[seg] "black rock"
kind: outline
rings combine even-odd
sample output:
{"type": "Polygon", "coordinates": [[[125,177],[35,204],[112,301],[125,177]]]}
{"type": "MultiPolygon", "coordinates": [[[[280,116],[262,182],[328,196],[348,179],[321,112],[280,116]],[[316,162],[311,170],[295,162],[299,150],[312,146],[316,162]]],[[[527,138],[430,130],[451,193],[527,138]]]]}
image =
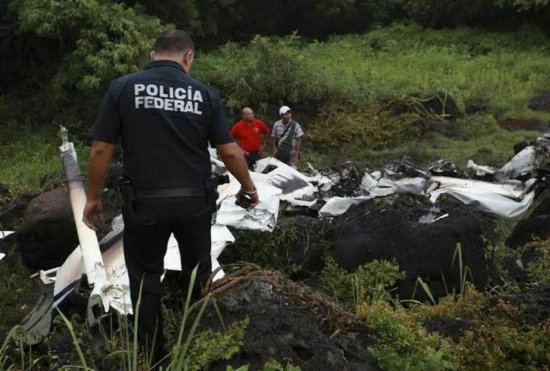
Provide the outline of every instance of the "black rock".
{"type": "Polygon", "coordinates": [[[18,247],[24,264],[33,269],[49,269],[61,265],[67,257],[78,245],[78,239],[68,194],[65,190],[54,190],[42,194],[32,200],[26,208],[22,225],[17,232],[18,247]]]}

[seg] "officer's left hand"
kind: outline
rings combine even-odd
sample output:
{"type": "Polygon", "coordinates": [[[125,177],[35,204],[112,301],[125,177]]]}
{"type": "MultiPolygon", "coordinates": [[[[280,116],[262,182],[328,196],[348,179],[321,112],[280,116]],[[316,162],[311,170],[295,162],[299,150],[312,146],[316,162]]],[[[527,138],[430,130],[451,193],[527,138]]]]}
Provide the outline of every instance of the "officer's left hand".
{"type": "Polygon", "coordinates": [[[94,224],[94,220],[96,215],[100,218],[98,219],[102,221],[104,220],[103,208],[102,203],[100,199],[88,199],[84,209],[83,216],[83,222],[91,229],[95,231],[98,229],[94,224]]]}
{"type": "Polygon", "coordinates": [[[257,191],[255,192],[257,193],[251,194],[245,193],[243,188],[242,187],[236,195],[237,200],[241,200],[246,197],[250,198],[251,200],[250,207],[249,205],[248,210],[250,210],[257,206],[260,203],[257,191]]]}

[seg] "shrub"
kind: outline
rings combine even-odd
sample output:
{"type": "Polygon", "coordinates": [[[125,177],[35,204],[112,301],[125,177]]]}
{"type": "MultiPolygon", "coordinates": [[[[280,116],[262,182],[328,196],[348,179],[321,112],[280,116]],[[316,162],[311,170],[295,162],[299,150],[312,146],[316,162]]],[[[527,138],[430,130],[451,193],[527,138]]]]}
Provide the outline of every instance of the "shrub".
{"type": "Polygon", "coordinates": [[[249,323],[248,317],[243,320],[235,322],[228,327],[223,333],[217,332],[215,333],[210,330],[206,330],[200,333],[193,339],[189,353],[188,359],[189,365],[189,370],[198,370],[207,369],[210,364],[219,360],[228,360],[241,349],[244,341],[244,332],[249,323]]]}
{"type": "Polygon", "coordinates": [[[449,136],[455,138],[462,140],[467,140],[478,137],[490,135],[500,128],[493,116],[489,114],[477,113],[476,114],[470,115],[464,118],[461,118],[452,123],[450,127],[449,136]]]}
{"type": "Polygon", "coordinates": [[[548,322],[544,322],[534,325],[528,325],[520,315],[519,309],[505,301],[493,301],[488,294],[478,292],[469,284],[460,302],[451,296],[444,298],[435,306],[429,306],[425,305],[412,307],[409,315],[419,322],[438,317],[457,318],[468,324],[467,329],[459,334],[449,350],[454,354],[460,365],[461,369],[474,370],[496,369],[501,370],[512,370],[543,369],[550,361],[550,357],[547,350],[550,345],[550,327],[548,322]]]}
{"type": "Polygon", "coordinates": [[[347,153],[355,153],[371,149],[379,149],[394,146],[417,137],[421,134],[421,127],[414,123],[419,119],[418,115],[408,113],[397,115],[376,105],[371,105],[364,107],[332,103],[324,106],[319,121],[310,127],[307,139],[313,148],[343,151],[347,153]]]}
{"type": "Polygon", "coordinates": [[[526,245],[525,249],[534,249],[536,253],[537,257],[531,261],[527,263],[526,270],[529,282],[527,286],[534,287],[550,286],[550,240],[542,240],[538,239],[526,245]]]}
{"type": "Polygon", "coordinates": [[[405,273],[399,271],[399,267],[397,263],[384,260],[376,260],[360,266],[356,272],[349,273],[338,265],[330,255],[325,258],[325,266],[320,274],[320,278],[325,288],[334,294],[346,307],[356,309],[358,304],[367,301],[377,301],[383,299],[391,299],[389,291],[395,286],[396,282],[405,278],[405,273]]]}
{"type": "Polygon", "coordinates": [[[251,230],[233,230],[236,241],[233,245],[225,249],[221,257],[222,263],[227,262],[245,261],[257,264],[265,269],[274,269],[289,274],[296,273],[301,268],[291,261],[290,254],[297,240],[297,235],[296,226],[285,226],[283,220],[280,218],[273,232],[269,233],[251,230]]]}
{"type": "Polygon", "coordinates": [[[197,64],[197,76],[209,82],[217,88],[223,91],[227,106],[232,109],[250,105],[266,110],[268,105],[293,104],[305,102],[319,101],[328,95],[329,89],[323,78],[323,70],[311,65],[303,52],[299,37],[295,34],[284,38],[272,38],[260,36],[255,37],[246,48],[240,47],[234,43],[228,43],[215,53],[204,57],[197,64]]]}
{"type": "Polygon", "coordinates": [[[359,308],[360,315],[364,318],[374,345],[368,349],[382,369],[395,370],[454,370],[458,368],[457,361],[450,349],[451,343],[437,334],[430,334],[408,314],[406,310],[399,306],[395,310],[386,302],[380,301],[371,304],[363,303],[359,308]]]}

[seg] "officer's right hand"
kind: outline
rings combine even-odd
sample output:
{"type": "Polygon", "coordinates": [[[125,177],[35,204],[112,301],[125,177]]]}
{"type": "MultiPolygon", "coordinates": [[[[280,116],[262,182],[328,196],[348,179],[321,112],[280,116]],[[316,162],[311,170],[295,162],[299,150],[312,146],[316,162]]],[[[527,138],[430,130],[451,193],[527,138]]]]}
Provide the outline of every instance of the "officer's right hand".
{"type": "Polygon", "coordinates": [[[102,222],[104,218],[102,203],[100,199],[88,199],[85,206],[83,214],[83,222],[91,229],[95,231],[98,229],[94,224],[94,221],[96,214],[102,222]]]}

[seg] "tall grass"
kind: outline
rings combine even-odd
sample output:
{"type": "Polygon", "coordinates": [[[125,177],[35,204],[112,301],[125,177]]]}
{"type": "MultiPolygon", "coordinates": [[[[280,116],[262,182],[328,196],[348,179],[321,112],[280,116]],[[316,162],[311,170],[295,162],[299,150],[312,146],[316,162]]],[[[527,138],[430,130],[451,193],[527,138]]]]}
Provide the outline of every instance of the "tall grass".
{"type": "MultiPolygon", "coordinates": [[[[41,188],[41,181],[45,174],[56,172],[62,172],[63,170],[59,156],[58,146],[62,143],[57,130],[47,128],[42,130],[30,132],[23,129],[19,130],[19,135],[12,135],[11,138],[1,138],[3,131],[0,131],[0,182],[7,185],[11,193],[18,194],[31,191],[35,191],[41,188]]],[[[89,151],[88,146],[80,142],[76,142],[75,147],[83,174],[86,174],[85,164],[86,164],[89,151]]]]}
{"type": "Polygon", "coordinates": [[[416,92],[448,91],[463,106],[467,99],[487,98],[490,112],[500,117],[519,114],[538,115],[527,110],[527,99],[546,88],[550,82],[550,66],[548,59],[550,40],[535,28],[525,27],[515,33],[493,33],[481,30],[464,28],[452,30],[428,30],[416,25],[396,25],[391,27],[378,29],[363,35],[336,36],[325,42],[302,43],[295,35],[285,39],[273,39],[258,37],[245,47],[230,43],[218,51],[198,57],[195,69],[196,75],[220,89],[231,108],[252,104],[264,108],[283,102],[293,104],[337,98],[343,101],[367,102],[386,96],[400,96],[416,92]]]}

